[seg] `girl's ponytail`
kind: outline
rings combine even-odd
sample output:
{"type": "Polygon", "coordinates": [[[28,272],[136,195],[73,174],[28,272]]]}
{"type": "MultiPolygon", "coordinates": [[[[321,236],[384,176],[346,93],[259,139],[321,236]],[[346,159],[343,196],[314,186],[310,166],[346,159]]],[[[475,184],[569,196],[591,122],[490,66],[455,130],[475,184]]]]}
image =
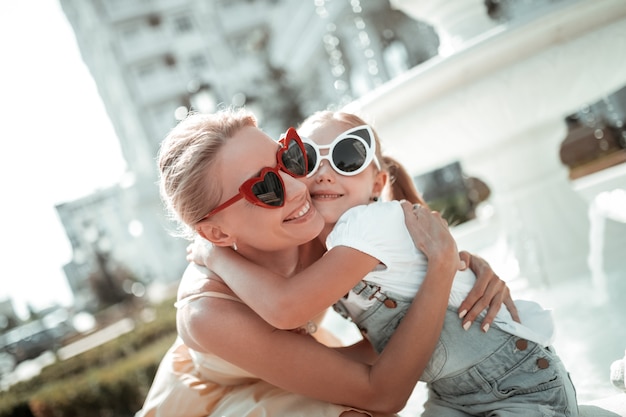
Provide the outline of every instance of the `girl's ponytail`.
{"type": "Polygon", "coordinates": [[[428,207],[428,206],[418,191],[412,178],[402,164],[393,158],[388,156],[383,156],[383,163],[387,169],[389,175],[388,188],[388,200],[406,200],[414,204],[420,204],[423,206],[428,207]]]}

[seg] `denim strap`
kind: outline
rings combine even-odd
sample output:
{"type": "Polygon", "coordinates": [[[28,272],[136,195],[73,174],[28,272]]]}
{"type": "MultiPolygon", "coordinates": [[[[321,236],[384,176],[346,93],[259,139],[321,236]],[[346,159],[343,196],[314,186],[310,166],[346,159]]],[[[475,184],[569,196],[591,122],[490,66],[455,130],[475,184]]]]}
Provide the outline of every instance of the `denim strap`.
{"type": "Polygon", "coordinates": [[[370,299],[370,300],[375,298],[389,308],[395,308],[397,304],[396,301],[389,297],[381,291],[381,287],[372,283],[367,282],[362,280],[353,287],[352,290],[354,293],[364,298],[370,299]]]}

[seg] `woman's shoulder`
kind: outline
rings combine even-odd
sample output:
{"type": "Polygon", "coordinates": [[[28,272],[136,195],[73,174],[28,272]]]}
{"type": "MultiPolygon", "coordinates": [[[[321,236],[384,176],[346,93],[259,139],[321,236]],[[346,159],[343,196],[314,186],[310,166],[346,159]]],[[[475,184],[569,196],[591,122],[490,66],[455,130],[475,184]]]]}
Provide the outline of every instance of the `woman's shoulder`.
{"type": "Polygon", "coordinates": [[[205,267],[190,262],[184,273],[178,289],[177,302],[177,308],[183,306],[196,299],[207,297],[231,299],[238,302],[239,300],[234,293],[221,279],[221,278],[205,267]]]}
{"type": "Polygon", "coordinates": [[[198,352],[211,352],[221,338],[231,325],[226,319],[230,317],[241,318],[240,314],[244,305],[241,301],[219,277],[207,269],[196,265],[190,264],[185,271],[179,287],[177,301],[174,305],[177,309],[177,322],[178,334],[187,346],[198,352]]]}

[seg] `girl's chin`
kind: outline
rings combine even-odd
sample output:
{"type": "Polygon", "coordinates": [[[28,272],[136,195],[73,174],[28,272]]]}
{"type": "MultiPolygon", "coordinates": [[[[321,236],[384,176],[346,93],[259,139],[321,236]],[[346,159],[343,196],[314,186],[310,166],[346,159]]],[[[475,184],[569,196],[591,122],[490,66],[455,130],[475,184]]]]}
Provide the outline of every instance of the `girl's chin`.
{"type": "Polygon", "coordinates": [[[326,226],[334,227],[338,220],[338,217],[334,217],[330,218],[324,217],[324,221],[326,226]]]}
{"type": "Polygon", "coordinates": [[[345,211],[322,204],[316,205],[314,202],[314,206],[319,213],[320,213],[324,220],[326,224],[330,223],[335,224],[337,221],[345,211]]]}

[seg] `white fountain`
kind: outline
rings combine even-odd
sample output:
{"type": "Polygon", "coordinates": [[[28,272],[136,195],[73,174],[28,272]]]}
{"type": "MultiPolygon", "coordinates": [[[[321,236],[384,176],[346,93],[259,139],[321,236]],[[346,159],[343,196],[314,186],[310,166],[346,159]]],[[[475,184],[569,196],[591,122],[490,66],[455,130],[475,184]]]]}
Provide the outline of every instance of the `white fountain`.
{"type": "MultiPolygon", "coordinates": [[[[422,173],[456,160],[461,162],[465,172],[483,179],[490,186],[497,219],[518,261],[521,273],[532,283],[553,283],[582,276],[590,277],[587,261],[590,250],[588,208],[590,196],[578,193],[559,157],[559,148],[567,133],[564,117],[626,85],[626,0],[579,0],[563,1],[512,24],[498,25],[488,18],[483,0],[391,0],[392,5],[410,16],[433,25],[441,40],[440,55],[414,68],[348,106],[348,110],[357,111],[372,120],[383,139],[385,147],[416,173],[422,173]]],[[[612,170],[611,179],[626,189],[626,163],[612,170]]]]}

